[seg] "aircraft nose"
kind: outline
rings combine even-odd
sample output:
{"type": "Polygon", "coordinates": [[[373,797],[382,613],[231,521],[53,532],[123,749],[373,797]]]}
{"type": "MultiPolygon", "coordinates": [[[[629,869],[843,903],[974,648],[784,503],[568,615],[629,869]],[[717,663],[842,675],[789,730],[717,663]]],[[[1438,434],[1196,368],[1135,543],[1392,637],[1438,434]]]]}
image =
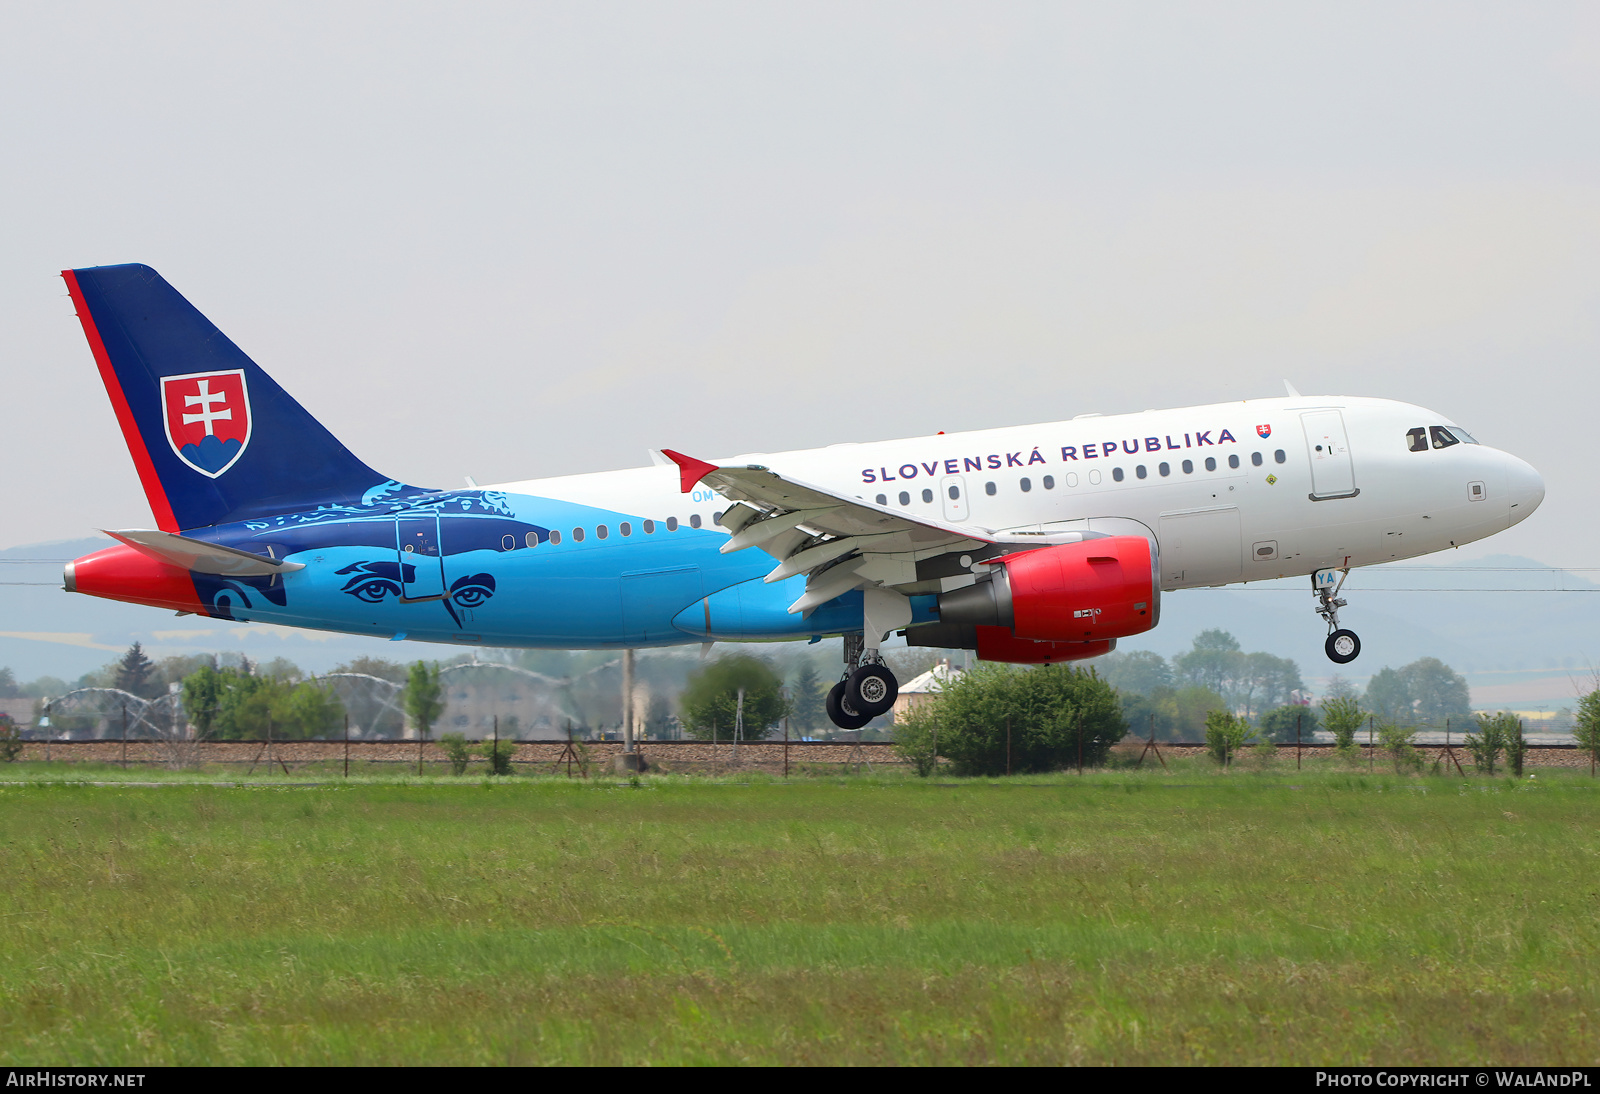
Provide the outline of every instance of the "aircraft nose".
{"type": "Polygon", "coordinates": [[[1519,523],[1539,507],[1545,496],[1545,486],[1541,475],[1529,463],[1505,453],[1507,494],[1509,509],[1508,527],[1519,523]]]}

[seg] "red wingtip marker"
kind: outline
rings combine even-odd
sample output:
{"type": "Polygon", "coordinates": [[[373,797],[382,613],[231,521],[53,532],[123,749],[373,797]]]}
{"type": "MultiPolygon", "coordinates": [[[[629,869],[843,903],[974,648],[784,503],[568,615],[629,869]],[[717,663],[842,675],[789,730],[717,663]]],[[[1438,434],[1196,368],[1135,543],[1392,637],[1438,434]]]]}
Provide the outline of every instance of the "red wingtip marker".
{"type": "Polygon", "coordinates": [[[680,469],[681,488],[683,493],[689,493],[697,483],[709,473],[718,469],[716,465],[697,459],[669,449],[662,449],[663,454],[676,463],[680,469]]]}

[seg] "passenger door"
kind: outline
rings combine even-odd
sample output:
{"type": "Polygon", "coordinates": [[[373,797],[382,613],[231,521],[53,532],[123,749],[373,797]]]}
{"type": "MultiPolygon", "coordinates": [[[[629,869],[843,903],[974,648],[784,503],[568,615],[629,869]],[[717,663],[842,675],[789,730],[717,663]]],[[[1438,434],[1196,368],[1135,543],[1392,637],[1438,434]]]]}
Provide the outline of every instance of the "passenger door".
{"type": "Polygon", "coordinates": [[[1341,412],[1337,410],[1323,410],[1301,414],[1311,466],[1312,487],[1310,497],[1318,501],[1353,497],[1360,493],[1354,482],[1353,465],[1341,412]]]}

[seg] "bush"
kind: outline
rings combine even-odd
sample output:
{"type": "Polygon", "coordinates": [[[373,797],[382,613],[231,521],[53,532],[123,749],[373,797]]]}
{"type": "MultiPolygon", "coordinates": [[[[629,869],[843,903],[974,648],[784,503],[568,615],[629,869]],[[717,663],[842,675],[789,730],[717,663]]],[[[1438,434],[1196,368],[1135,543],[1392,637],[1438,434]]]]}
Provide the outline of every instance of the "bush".
{"type": "Polygon", "coordinates": [[[1349,695],[1323,700],[1321,716],[1324,728],[1334,736],[1337,750],[1347,755],[1355,749],[1354,738],[1366,717],[1363,713],[1357,700],[1349,695]]]}
{"type": "Polygon", "coordinates": [[[1378,732],[1380,745],[1390,755],[1397,774],[1401,773],[1403,767],[1410,770],[1419,770],[1421,766],[1421,757],[1414,746],[1415,728],[1387,721],[1378,727],[1378,732]]]}
{"type": "Polygon", "coordinates": [[[939,719],[939,749],[959,775],[998,775],[1007,772],[1009,722],[1009,757],[1011,772],[1043,772],[1073,767],[1078,763],[1081,727],[1081,756],[1086,765],[1103,765],[1111,747],[1128,732],[1115,691],[1092,669],[1078,669],[1062,664],[1023,669],[986,663],[947,685],[931,705],[930,715],[939,719]]]}
{"type": "Polygon", "coordinates": [[[489,774],[496,776],[508,776],[512,774],[512,760],[515,750],[515,741],[507,739],[501,739],[497,741],[491,740],[483,742],[476,751],[485,758],[489,766],[489,774]]]}
{"type": "Polygon", "coordinates": [[[1257,723],[1257,729],[1262,741],[1285,745],[1295,743],[1298,733],[1300,741],[1309,742],[1314,741],[1314,734],[1319,727],[1319,719],[1316,711],[1309,706],[1285,705],[1269,711],[1260,717],[1257,723]]]}
{"type": "Polygon", "coordinates": [[[474,751],[468,746],[465,736],[457,731],[440,735],[438,742],[448,757],[453,774],[458,776],[464,774],[474,751]]]}
{"type": "Polygon", "coordinates": [[[933,774],[937,766],[937,738],[938,720],[935,702],[922,702],[914,705],[903,714],[897,715],[894,727],[894,750],[900,758],[910,764],[918,776],[925,778],[933,774]]]}
{"type": "Polygon", "coordinates": [[[1476,769],[1480,772],[1493,776],[1495,767],[1500,751],[1505,747],[1508,724],[1515,726],[1515,716],[1503,711],[1493,715],[1485,713],[1476,715],[1477,731],[1466,736],[1466,745],[1472,755],[1476,769]]]}
{"type": "Polygon", "coordinates": [[[1224,710],[1210,712],[1206,721],[1206,746],[1213,759],[1220,764],[1231,764],[1241,748],[1253,741],[1254,733],[1246,719],[1224,710]]]}
{"type": "Polygon", "coordinates": [[[22,750],[23,745],[20,728],[11,716],[7,714],[0,713],[0,762],[15,762],[22,750]]]}
{"type": "Polygon", "coordinates": [[[1526,749],[1526,744],[1521,720],[1507,713],[1503,737],[1503,749],[1507,765],[1511,770],[1513,775],[1518,777],[1522,775],[1526,749]]]}
{"type": "Polygon", "coordinates": [[[1592,761],[1600,761],[1600,687],[1579,698],[1578,708],[1574,723],[1574,735],[1579,747],[1590,754],[1592,761]]]}

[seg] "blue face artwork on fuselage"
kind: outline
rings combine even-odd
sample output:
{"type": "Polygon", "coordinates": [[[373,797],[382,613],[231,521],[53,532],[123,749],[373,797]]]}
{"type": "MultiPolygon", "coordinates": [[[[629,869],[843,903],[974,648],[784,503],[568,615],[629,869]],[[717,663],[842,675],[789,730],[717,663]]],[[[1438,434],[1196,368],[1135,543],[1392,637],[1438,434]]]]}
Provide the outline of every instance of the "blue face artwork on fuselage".
{"type": "MultiPolygon", "coordinates": [[[[416,576],[416,564],[398,561],[397,520],[426,522],[433,517],[438,557],[446,558],[475,551],[505,552],[549,542],[548,528],[516,519],[504,493],[474,491],[426,494],[384,499],[373,505],[327,507],[307,512],[286,514],[193,532],[191,536],[279,559],[307,553],[353,547],[389,553],[389,558],[377,557],[345,565],[335,572],[345,580],[340,591],[369,604],[379,604],[392,597],[398,600],[416,576]]],[[[288,608],[287,594],[280,575],[241,578],[192,573],[198,593],[213,617],[238,620],[237,612],[261,605],[288,608]]],[[[454,579],[444,594],[420,599],[439,601],[457,629],[464,625],[459,609],[476,609],[494,596],[497,581],[492,573],[477,572],[454,579]]]]}

